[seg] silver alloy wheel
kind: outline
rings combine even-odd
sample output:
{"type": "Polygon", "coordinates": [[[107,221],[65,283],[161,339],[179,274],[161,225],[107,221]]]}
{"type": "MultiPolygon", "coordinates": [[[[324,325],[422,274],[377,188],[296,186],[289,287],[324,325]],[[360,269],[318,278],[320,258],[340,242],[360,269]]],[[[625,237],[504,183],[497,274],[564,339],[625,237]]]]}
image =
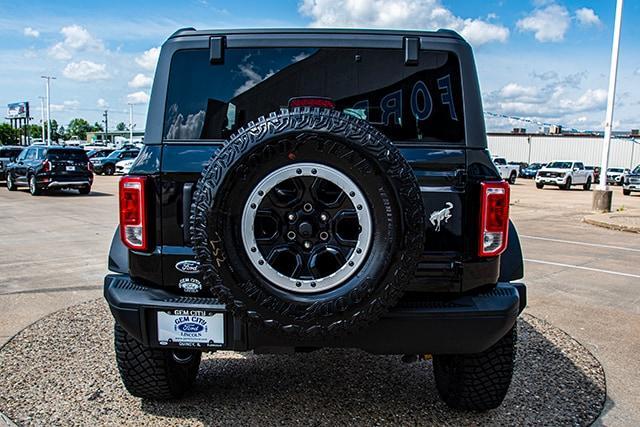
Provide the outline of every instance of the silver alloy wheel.
{"type": "Polygon", "coordinates": [[[32,175],[29,180],[29,189],[32,194],[35,194],[36,190],[36,183],[35,176],[32,175]]]}
{"type": "Polygon", "coordinates": [[[270,283],[284,290],[302,293],[310,293],[326,291],[342,284],[356,273],[367,257],[373,234],[373,224],[369,205],[362,191],[349,177],[332,167],[316,163],[297,163],[285,166],[271,173],[260,181],[248,198],[242,213],[241,224],[243,246],[252,265],[270,283]],[[265,240],[273,240],[269,246],[260,243],[266,239],[256,238],[256,233],[265,234],[256,227],[256,219],[260,220],[262,215],[266,215],[272,235],[265,240]],[[282,196],[294,198],[275,206],[270,205],[271,200],[282,196]],[[325,275],[319,274],[324,269],[314,268],[320,264],[332,266],[325,275]],[[277,264],[287,264],[285,268],[294,268],[293,272],[285,274],[277,264]],[[277,262],[281,252],[287,253],[284,261],[277,262]],[[306,189],[304,182],[311,184],[306,189]],[[329,261],[320,263],[321,258],[329,261]],[[324,233],[332,237],[327,238],[324,233]]]}

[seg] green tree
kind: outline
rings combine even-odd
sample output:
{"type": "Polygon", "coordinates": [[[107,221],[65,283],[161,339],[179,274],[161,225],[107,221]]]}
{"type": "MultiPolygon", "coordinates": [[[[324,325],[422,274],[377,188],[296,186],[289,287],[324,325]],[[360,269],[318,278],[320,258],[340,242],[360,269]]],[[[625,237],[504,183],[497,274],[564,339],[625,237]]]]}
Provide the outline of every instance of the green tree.
{"type": "Polygon", "coordinates": [[[104,131],[104,129],[103,127],[100,123],[96,122],[95,122],[92,128],[92,131],[95,132],[100,132],[104,131]]]}
{"type": "MultiPolygon", "coordinates": [[[[72,119],[67,127],[67,132],[69,137],[76,136],[80,139],[85,140],[87,132],[95,131],[93,128],[85,119],[79,118],[72,119]]],[[[53,131],[53,124],[52,129],[53,131]]]]}
{"type": "Polygon", "coordinates": [[[120,131],[124,131],[128,128],[127,127],[124,122],[117,123],[116,130],[120,131]]]}
{"type": "Polygon", "coordinates": [[[8,145],[9,144],[14,144],[18,142],[19,132],[18,130],[13,128],[7,123],[2,123],[0,126],[0,143],[8,145]]]}
{"type": "Polygon", "coordinates": [[[42,126],[41,126],[37,124],[33,124],[29,125],[29,136],[32,138],[38,138],[38,139],[42,137],[42,126]]]}

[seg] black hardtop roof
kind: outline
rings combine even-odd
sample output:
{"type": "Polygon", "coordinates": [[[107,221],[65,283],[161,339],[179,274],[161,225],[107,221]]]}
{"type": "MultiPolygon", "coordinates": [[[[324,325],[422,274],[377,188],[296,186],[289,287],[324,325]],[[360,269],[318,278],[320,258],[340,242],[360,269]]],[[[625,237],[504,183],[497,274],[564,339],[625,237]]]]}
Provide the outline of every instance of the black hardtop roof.
{"type": "Polygon", "coordinates": [[[450,38],[463,39],[457,32],[447,29],[439,29],[435,31],[412,30],[390,29],[367,29],[329,28],[261,28],[239,29],[215,29],[197,30],[191,26],[186,28],[182,28],[173,33],[169,38],[188,36],[202,36],[256,34],[335,34],[346,35],[350,34],[359,35],[378,35],[401,36],[433,37],[438,38],[450,38]]]}

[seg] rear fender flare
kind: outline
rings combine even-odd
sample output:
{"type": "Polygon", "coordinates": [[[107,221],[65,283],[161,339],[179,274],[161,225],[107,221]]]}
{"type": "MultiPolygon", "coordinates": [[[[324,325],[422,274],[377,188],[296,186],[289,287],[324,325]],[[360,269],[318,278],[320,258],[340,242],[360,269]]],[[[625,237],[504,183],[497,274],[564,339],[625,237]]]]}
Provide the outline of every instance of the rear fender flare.
{"type": "Polygon", "coordinates": [[[522,250],[517,230],[511,219],[509,222],[508,241],[507,248],[500,258],[500,274],[498,280],[500,282],[509,282],[519,280],[524,277],[524,267],[522,250]]]}

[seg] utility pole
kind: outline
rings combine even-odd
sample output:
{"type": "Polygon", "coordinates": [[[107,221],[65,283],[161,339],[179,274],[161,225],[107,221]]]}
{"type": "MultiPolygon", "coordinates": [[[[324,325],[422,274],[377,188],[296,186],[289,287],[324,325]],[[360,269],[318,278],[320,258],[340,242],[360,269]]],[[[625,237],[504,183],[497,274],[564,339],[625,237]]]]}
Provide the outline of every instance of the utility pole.
{"type": "Polygon", "coordinates": [[[50,82],[53,78],[55,80],[56,78],[52,76],[42,76],[40,77],[46,80],[46,84],[45,89],[46,87],[47,119],[47,138],[46,145],[50,145],[51,141],[51,128],[50,105],[50,82]]]}
{"type": "Polygon", "coordinates": [[[44,97],[40,96],[41,97],[37,97],[40,99],[41,109],[41,129],[42,141],[44,144],[45,140],[45,130],[44,111],[44,97]]]}
{"type": "Polygon", "coordinates": [[[108,141],[108,110],[104,110],[104,111],[103,115],[104,119],[103,121],[105,125],[104,132],[104,138],[102,138],[106,141],[108,141]]]}
{"type": "Polygon", "coordinates": [[[613,119],[618,64],[622,14],[623,4],[623,0],[617,0],[616,7],[614,30],[611,57],[607,107],[605,122],[605,131],[603,145],[600,181],[593,195],[592,208],[593,210],[610,212],[612,204],[612,192],[607,185],[607,174],[613,119]]]}
{"type": "Polygon", "coordinates": [[[129,103],[129,133],[130,135],[129,144],[133,144],[133,104],[131,103],[129,103]]]}

